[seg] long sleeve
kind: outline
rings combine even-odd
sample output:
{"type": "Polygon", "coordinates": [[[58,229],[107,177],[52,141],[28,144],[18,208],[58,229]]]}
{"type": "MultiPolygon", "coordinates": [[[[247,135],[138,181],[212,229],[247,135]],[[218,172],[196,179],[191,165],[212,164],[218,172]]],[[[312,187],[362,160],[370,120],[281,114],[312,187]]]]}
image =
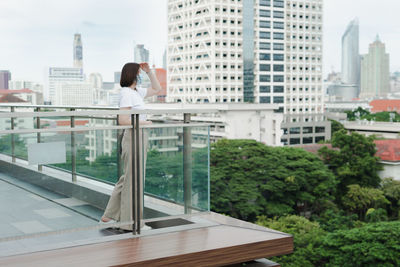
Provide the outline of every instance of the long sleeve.
{"type": "Polygon", "coordinates": [[[151,86],[153,90],[158,92],[162,89],[160,84],[158,80],[152,70],[150,70],[147,74],[151,82],[151,86]]]}

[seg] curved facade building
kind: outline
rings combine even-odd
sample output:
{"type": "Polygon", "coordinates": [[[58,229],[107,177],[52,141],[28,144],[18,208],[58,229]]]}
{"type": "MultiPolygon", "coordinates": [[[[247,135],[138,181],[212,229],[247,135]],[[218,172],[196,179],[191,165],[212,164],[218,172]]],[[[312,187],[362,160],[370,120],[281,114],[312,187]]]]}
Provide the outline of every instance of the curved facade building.
{"type": "Polygon", "coordinates": [[[348,89],[356,90],[356,92],[351,92],[347,95],[357,95],[357,97],[359,93],[360,77],[360,66],[359,43],[359,22],[357,18],[351,21],[342,37],[342,83],[348,85],[352,85],[348,89]]]}

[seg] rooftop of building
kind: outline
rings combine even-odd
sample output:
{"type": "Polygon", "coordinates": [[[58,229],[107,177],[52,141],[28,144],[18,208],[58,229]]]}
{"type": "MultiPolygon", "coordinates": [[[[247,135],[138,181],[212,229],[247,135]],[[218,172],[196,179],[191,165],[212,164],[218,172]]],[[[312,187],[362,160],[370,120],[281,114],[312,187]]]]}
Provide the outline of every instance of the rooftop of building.
{"type": "Polygon", "coordinates": [[[400,110],[400,99],[375,99],[377,100],[373,100],[370,102],[371,110],[373,113],[387,111],[395,111],[399,112],[400,110]]]}
{"type": "Polygon", "coordinates": [[[35,93],[32,90],[28,89],[20,89],[16,90],[6,89],[0,89],[0,94],[12,94],[29,93],[35,93]]]}
{"type": "Polygon", "coordinates": [[[0,103],[26,103],[26,101],[18,97],[11,94],[3,94],[0,98],[0,103]]]}
{"type": "MultiPolygon", "coordinates": [[[[400,161],[400,139],[388,139],[384,140],[374,140],[374,142],[376,146],[377,151],[375,155],[381,159],[383,161],[393,162],[397,162],[400,161]]],[[[318,150],[324,147],[332,148],[332,144],[308,144],[310,145],[305,145],[297,146],[304,149],[306,149],[305,150],[314,154],[318,155],[318,150]]],[[[334,148],[334,149],[338,150],[338,148],[334,148]]]]}

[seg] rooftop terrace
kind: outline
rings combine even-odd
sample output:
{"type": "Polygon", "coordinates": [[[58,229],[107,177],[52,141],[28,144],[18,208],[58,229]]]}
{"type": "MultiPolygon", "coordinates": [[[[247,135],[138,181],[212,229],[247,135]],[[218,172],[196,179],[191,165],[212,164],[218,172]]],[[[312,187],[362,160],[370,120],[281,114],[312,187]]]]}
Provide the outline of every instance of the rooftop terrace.
{"type": "MultiPolygon", "coordinates": [[[[139,112],[104,110],[86,110],[75,107],[59,107],[55,110],[42,112],[38,106],[3,106],[0,115],[0,208],[4,217],[0,225],[0,265],[21,265],[40,266],[47,265],[122,266],[151,265],[157,266],[174,265],[219,266],[251,261],[261,258],[291,253],[293,249],[293,239],[290,235],[210,212],[209,158],[210,154],[209,125],[190,123],[190,114],[197,110],[181,110],[143,111],[155,114],[173,113],[183,115],[183,123],[170,123],[166,121],[158,121],[147,127],[137,127],[139,112]],[[142,217],[137,206],[139,178],[138,173],[133,173],[132,202],[135,216],[133,220],[104,225],[98,224],[114,185],[121,173],[121,163],[119,158],[120,140],[118,136],[123,129],[132,129],[134,141],[139,137],[139,131],[148,136],[147,165],[136,164],[134,170],[139,171],[145,168],[146,175],[142,217]],[[117,126],[116,117],[124,113],[131,115],[133,126],[117,126]],[[133,225],[133,231],[125,231],[117,228],[128,224],[133,225]],[[88,124],[76,125],[75,120],[82,119],[89,120],[88,124]],[[143,223],[147,226],[143,228],[136,227],[143,223]],[[54,124],[42,123],[55,120],[54,124]],[[67,120],[71,123],[58,123],[67,120]]],[[[252,262],[256,266],[279,266],[267,261],[252,262]]],[[[132,151],[138,156],[142,148],[133,143],[132,151]]]]}

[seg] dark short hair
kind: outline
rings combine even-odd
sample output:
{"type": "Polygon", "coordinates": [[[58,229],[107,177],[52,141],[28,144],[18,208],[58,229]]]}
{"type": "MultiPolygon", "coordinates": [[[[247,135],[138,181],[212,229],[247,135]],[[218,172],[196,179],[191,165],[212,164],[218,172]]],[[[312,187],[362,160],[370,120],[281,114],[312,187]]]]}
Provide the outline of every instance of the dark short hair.
{"type": "Polygon", "coordinates": [[[121,87],[129,87],[134,83],[137,81],[138,71],[139,73],[140,65],[137,63],[126,63],[123,67],[122,69],[120,83],[121,87]]]}

